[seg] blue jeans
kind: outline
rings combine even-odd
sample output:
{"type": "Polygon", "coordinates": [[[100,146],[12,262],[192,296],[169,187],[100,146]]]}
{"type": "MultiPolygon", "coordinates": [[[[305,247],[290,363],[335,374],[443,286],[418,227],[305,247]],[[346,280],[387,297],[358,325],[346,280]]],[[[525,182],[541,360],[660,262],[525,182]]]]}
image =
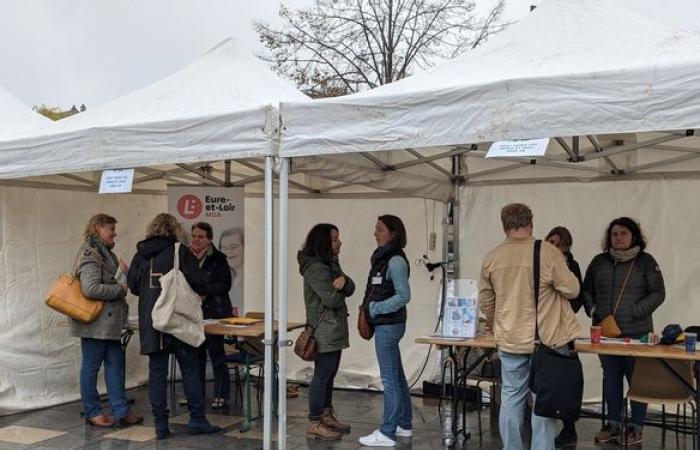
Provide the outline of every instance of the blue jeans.
{"type": "Polygon", "coordinates": [[[200,383],[199,368],[199,350],[173,337],[171,345],[166,349],[149,354],[149,393],[156,430],[167,430],[169,413],[167,398],[167,381],[169,365],[169,354],[173,354],[177,361],[181,371],[183,388],[187,399],[190,418],[189,425],[199,425],[207,423],[204,412],[204,398],[200,383]]]}
{"type": "MultiPolygon", "coordinates": [[[[604,397],[607,407],[607,418],[610,423],[614,425],[620,425],[621,419],[624,391],[623,382],[623,378],[627,379],[628,384],[631,383],[634,367],[635,359],[632,357],[601,355],[599,356],[603,369],[603,385],[604,397]]],[[[631,401],[631,423],[640,430],[643,426],[647,408],[647,404],[631,401]]]]}
{"type": "Polygon", "coordinates": [[[405,376],[400,354],[399,343],[405,332],[405,323],[386,325],[377,325],[374,331],[375,348],[379,364],[380,373],[384,389],[384,407],[383,422],[380,427],[380,432],[391,439],[396,439],[396,429],[398,425],[404,429],[412,429],[412,417],[411,400],[407,382],[405,376]]]}
{"type": "MultiPolygon", "coordinates": [[[[520,450],[524,449],[522,433],[529,381],[531,356],[504,352],[499,349],[499,357],[501,361],[501,376],[502,380],[501,397],[501,406],[499,420],[500,432],[504,450],[520,450]]],[[[532,434],[532,450],[554,450],[554,443],[556,432],[556,419],[543,417],[532,414],[531,420],[532,434]]],[[[536,396],[532,394],[534,404],[536,396]]]]}
{"type": "Polygon", "coordinates": [[[109,401],[111,405],[113,417],[117,420],[126,416],[129,411],[128,403],[124,388],[124,351],[120,341],[86,338],[81,338],[82,360],[80,374],[80,383],[81,397],[86,418],[92,418],[103,414],[97,389],[97,379],[100,368],[104,364],[105,370],[104,375],[109,401]]]}

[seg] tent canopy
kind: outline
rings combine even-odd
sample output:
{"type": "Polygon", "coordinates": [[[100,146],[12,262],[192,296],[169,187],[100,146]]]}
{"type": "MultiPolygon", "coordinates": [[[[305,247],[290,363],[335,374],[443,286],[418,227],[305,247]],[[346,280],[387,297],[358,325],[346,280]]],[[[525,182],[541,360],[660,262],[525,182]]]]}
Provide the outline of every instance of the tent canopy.
{"type": "Polygon", "coordinates": [[[658,3],[642,14],[633,0],[559,0],[545,2],[527,17],[468,54],[426,72],[373,90],[343,97],[306,102],[282,102],[280,108],[283,119],[281,156],[296,156],[406,149],[420,150],[422,157],[448,148],[475,158],[470,166],[483,177],[531,164],[530,160],[483,162],[485,144],[497,140],[554,137],[547,157],[537,160],[538,166],[555,167],[557,174],[583,178],[651,169],[663,159],[666,165],[692,158],[699,147],[692,137],[684,141],[686,130],[700,127],[700,33],[657,21],[654,10],[667,7],[658,3]],[[661,150],[665,156],[644,156],[641,160],[617,162],[610,157],[643,147],[661,150]],[[666,133],[648,136],[637,133],[654,131],[666,133]]]}
{"type": "MultiPolygon", "coordinates": [[[[63,174],[60,180],[67,189],[89,190],[97,188],[96,178],[70,175],[81,172],[119,168],[137,168],[145,176],[135,179],[140,192],[155,192],[163,189],[163,182],[225,184],[227,169],[222,160],[234,159],[239,162],[227,177],[233,185],[262,184],[260,157],[277,154],[279,139],[279,115],[277,107],[279,101],[307,102],[311,100],[288,81],[281,79],[255,57],[228,39],[182,70],[156,83],[99,107],[60,121],[47,128],[8,125],[12,130],[0,135],[0,180],[24,177],[63,174]],[[207,169],[182,165],[201,162],[207,169]],[[67,185],[66,177],[75,182],[67,185]]],[[[444,201],[451,197],[450,177],[429,170],[422,172],[418,169],[388,172],[375,168],[370,171],[365,158],[355,157],[353,161],[324,161],[335,168],[320,167],[317,161],[299,161],[292,176],[292,189],[308,193],[344,195],[360,192],[364,194],[387,194],[421,197],[444,201]],[[364,167],[368,173],[357,177],[364,167]]],[[[10,183],[15,185],[60,188],[54,179],[43,178],[10,183]]],[[[21,112],[7,115],[20,117],[29,113],[26,108],[21,112]]],[[[0,96],[0,102],[14,105],[18,101],[6,102],[0,96]]]]}
{"type": "Polygon", "coordinates": [[[173,75],[103,106],[65,119],[43,132],[30,131],[0,142],[0,179],[116,168],[140,167],[168,163],[210,161],[275,154],[276,150],[276,135],[279,119],[276,103],[282,100],[303,101],[307,98],[290,83],[276,76],[230,39],[221,43],[201,58],[173,75]]]}
{"type": "Polygon", "coordinates": [[[8,139],[15,135],[23,133],[31,130],[48,126],[51,120],[31,110],[25,104],[15,97],[7,90],[0,85],[0,140],[8,139]]]}

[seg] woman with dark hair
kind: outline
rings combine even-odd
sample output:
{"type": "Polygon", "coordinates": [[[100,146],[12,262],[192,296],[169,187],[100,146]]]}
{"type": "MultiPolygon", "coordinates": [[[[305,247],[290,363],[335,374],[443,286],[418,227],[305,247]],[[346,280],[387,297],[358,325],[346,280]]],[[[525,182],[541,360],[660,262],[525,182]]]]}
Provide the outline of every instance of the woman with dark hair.
{"type": "MultiPolygon", "coordinates": [[[[168,424],[169,414],[167,399],[167,382],[169,357],[172,352],[177,360],[182,374],[182,383],[188,403],[190,418],[188,429],[188,434],[205,434],[217,432],[221,429],[208,423],[204,413],[204,399],[200,382],[198,349],[181,341],[171,334],[162,333],[153,327],[152,310],[161,292],[160,277],[173,269],[175,250],[182,236],[182,229],[176,218],[170,214],[162,213],[156,216],[147,227],[146,239],[137,244],[137,252],[133,259],[128,275],[128,285],[133,294],[139,296],[139,329],[141,353],[149,356],[149,395],[153,411],[157,439],[166,439],[170,433],[168,424]]],[[[178,254],[180,270],[193,290],[202,296],[207,295],[207,281],[192,253],[183,246],[179,246],[178,254]]]]}
{"type": "Polygon", "coordinates": [[[317,224],[309,232],[302,248],[298,255],[299,269],[304,281],[304,297],[306,312],[306,322],[313,328],[317,346],[317,353],[314,363],[314,373],[309,388],[309,424],[307,431],[307,438],[326,440],[340,440],[342,434],[350,433],[350,425],[338,421],[332,403],[333,383],[339,367],[342,349],[349,347],[348,314],[346,299],[354,293],[355,285],[351,278],[344,274],[340,267],[338,257],[342,243],[336,226],[331,224],[317,224]]]}
{"type": "MultiPolygon", "coordinates": [[[[580,268],[571,251],[573,240],[571,233],[566,227],[561,226],[557,226],[550,231],[544,239],[561,251],[566,259],[567,266],[571,272],[575,275],[579,282],[582,286],[582,278],[580,268]]],[[[570,422],[563,420],[563,428],[555,440],[555,446],[559,447],[569,445],[574,445],[577,441],[577,435],[575,426],[575,422],[570,422]]],[[[574,312],[578,312],[582,305],[582,294],[577,297],[569,300],[569,301],[574,312]]],[[[589,316],[590,312],[586,311],[589,316]]]]}
{"type": "MultiPolygon", "coordinates": [[[[606,317],[612,316],[621,332],[620,337],[636,338],[653,331],[652,314],[665,299],[665,287],[660,268],[654,258],[645,251],[646,241],[638,223],[628,217],[621,217],[614,220],[608,225],[603,242],[603,252],[594,257],[586,272],[583,287],[583,300],[588,311],[592,311],[593,325],[600,325],[606,317]]],[[[634,368],[634,357],[600,355],[604,376],[604,400],[607,405],[607,424],[594,436],[597,443],[612,443],[634,445],[642,442],[642,429],[646,413],[646,404],[631,401],[631,422],[623,437],[620,425],[623,402],[623,379],[631,380],[634,368]]]]}
{"type": "Polygon", "coordinates": [[[86,323],[71,319],[71,335],[81,338],[82,361],[80,371],[80,390],[86,421],[90,425],[100,427],[111,427],[116,424],[132,425],[141,423],[144,418],[131,414],[124,388],[124,351],[121,341],[122,329],[128,327],[128,306],[126,299],[127,288],[125,282],[127,267],[112,251],[115,245],[117,219],[106,214],[97,214],[89,220],[83,235],[83,241],[76,257],[77,270],[82,291],[87,298],[104,301],[104,308],[94,321],[86,323]],[[98,373],[103,364],[105,369],[104,377],[113,418],[104,414],[101,407],[97,386],[98,373]]]}
{"type": "Polygon", "coordinates": [[[412,417],[411,400],[400,354],[399,343],[405,332],[407,315],[406,306],[410,300],[410,288],[408,280],[410,273],[408,260],[403,250],[407,243],[406,231],[403,222],[398,217],[391,215],[383,215],[378,218],[375,228],[374,235],[377,247],[371,258],[371,267],[366,286],[365,301],[371,322],[374,326],[375,347],[384,389],[384,412],[382,425],[371,434],[360,438],[361,445],[372,447],[396,445],[396,437],[412,437],[412,417]]]}
{"type": "MultiPolygon", "coordinates": [[[[213,229],[208,222],[197,222],[191,226],[191,244],[190,249],[197,260],[200,268],[205,272],[207,279],[207,294],[202,303],[203,319],[218,319],[232,317],[233,313],[229,293],[232,284],[230,271],[226,256],[212,245],[213,229]]],[[[211,405],[215,410],[224,407],[230,397],[230,381],[228,367],[225,359],[224,336],[214,335],[206,335],[205,342],[200,348],[199,359],[201,384],[203,393],[206,399],[206,376],[207,352],[212,362],[215,391],[211,405]]]]}

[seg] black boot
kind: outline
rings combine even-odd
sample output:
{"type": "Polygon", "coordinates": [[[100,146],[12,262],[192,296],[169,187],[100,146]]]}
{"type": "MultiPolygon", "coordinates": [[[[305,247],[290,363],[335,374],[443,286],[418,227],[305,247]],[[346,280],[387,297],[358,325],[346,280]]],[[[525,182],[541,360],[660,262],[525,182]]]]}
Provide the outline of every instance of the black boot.
{"type": "Polygon", "coordinates": [[[575,445],[577,441],[577,435],[574,422],[564,422],[564,426],[559,434],[555,439],[555,447],[559,448],[569,446],[575,445]]]}

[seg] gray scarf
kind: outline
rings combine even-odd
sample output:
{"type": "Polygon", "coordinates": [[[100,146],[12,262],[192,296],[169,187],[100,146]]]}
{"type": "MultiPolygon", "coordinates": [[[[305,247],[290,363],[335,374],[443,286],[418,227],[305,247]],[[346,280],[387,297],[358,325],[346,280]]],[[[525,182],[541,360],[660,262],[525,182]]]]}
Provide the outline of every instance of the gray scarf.
{"type": "Polygon", "coordinates": [[[113,261],[116,267],[119,267],[119,262],[115,255],[110,251],[114,246],[114,244],[108,246],[98,238],[96,236],[92,236],[88,239],[90,240],[90,245],[98,250],[102,258],[105,262],[109,260],[113,261]]]}
{"type": "Polygon", "coordinates": [[[609,252],[616,262],[626,262],[631,260],[637,257],[641,250],[639,246],[635,246],[625,250],[617,250],[610,248],[609,252]]]}

